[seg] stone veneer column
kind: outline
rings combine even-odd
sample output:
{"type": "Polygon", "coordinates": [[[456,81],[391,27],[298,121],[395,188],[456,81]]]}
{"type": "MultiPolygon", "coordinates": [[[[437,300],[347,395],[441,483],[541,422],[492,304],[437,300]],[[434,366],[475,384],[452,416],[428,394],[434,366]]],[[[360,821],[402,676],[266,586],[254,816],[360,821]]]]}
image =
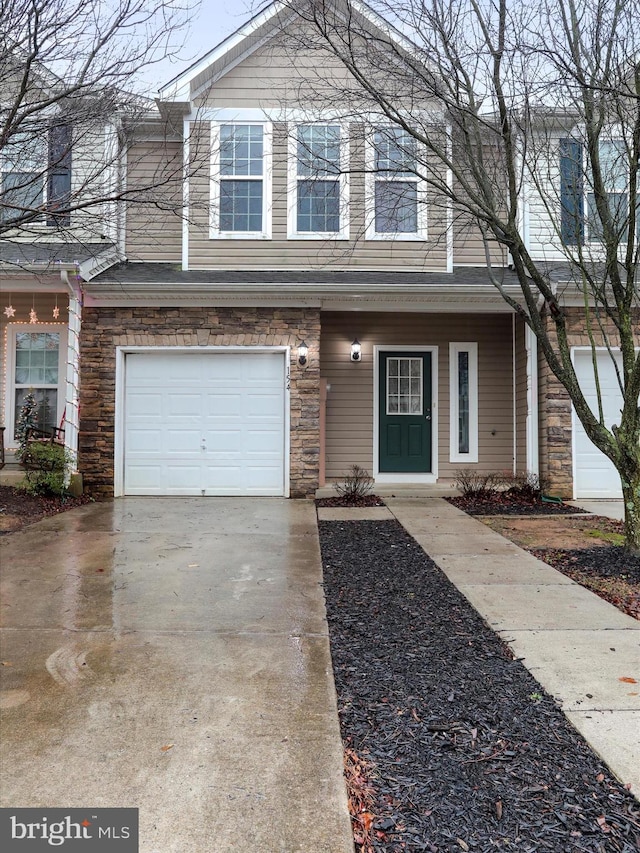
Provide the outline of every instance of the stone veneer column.
{"type": "Polygon", "coordinates": [[[115,352],[117,346],[288,346],[292,347],[290,387],[290,492],[292,497],[313,496],[318,485],[319,449],[319,362],[320,314],[318,309],[241,308],[106,308],[84,307],[81,349],[79,469],[89,492],[98,496],[112,496],[114,484],[115,388],[115,352]],[[309,346],[308,364],[304,367],[298,366],[296,354],[297,346],[303,338],[309,346]]]}
{"type": "MultiPolygon", "coordinates": [[[[550,370],[539,346],[539,413],[540,471],[541,477],[546,479],[550,493],[567,498],[573,498],[572,433],[572,406],[567,392],[550,370]]],[[[585,347],[591,345],[585,327],[585,314],[580,308],[565,309],[569,345],[585,347]]],[[[616,347],[620,342],[612,320],[601,318],[609,345],[616,347]]],[[[593,336],[596,346],[605,346],[605,338],[594,317],[593,336]]],[[[553,321],[548,316],[546,320],[552,342],[557,342],[553,321]]],[[[640,327],[640,311],[633,313],[634,323],[640,327]]]]}

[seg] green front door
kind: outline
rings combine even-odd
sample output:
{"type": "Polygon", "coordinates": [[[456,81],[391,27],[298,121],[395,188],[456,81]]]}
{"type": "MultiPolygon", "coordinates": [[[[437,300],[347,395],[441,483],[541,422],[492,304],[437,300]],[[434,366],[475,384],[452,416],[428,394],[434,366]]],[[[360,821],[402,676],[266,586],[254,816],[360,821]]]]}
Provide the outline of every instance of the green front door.
{"type": "Polygon", "coordinates": [[[432,443],[431,353],[421,353],[384,351],[379,353],[379,472],[384,473],[428,473],[432,471],[431,447],[432,443]]]}

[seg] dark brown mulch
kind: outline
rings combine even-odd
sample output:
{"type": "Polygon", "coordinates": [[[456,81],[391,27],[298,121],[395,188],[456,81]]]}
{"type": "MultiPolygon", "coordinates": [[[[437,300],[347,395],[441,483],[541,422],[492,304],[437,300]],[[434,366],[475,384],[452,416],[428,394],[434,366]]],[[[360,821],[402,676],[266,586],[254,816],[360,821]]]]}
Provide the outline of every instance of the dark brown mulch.
{"type": "Polygon", "coordinates": [[[426,851],[444,853],[503,851],[565,853],[631,853],[640,849],[640,807],[583,740],[550,697],[415,542],[397,522],[320,522],[328,621],[344,746],[365,759],[375,796],[364,821],[353,821],[358,834],[369,827],[368,841],[357,846],[358,851],[426,851]]]}
{"type": "Polygon", "coordinates": [[[470,515],[546,515],[569,514],[580,514],[586,512],[581,509],[561,503],[549,502],[544,502],[538,499],[517,498],[505,493],[496,493],[485,497],[475,496],[454,496],[446,498],[449,502],[470,515]]]}
{"type": "Polygon", "coordinates": [[[540,548],[530,549],[534,556],[552,566],[578,583],[592,590],[627,614],[640,620],[640,555],[634,555],[620,546],[606,545],[587,548],[573,549],[540,548]]]}
{"type": "Polygon", "coordinates": [[[370,507],[385,506],[383,499],[375,495],[368,495],[352,498],[337,495],[329,498],[318,498],[315,502],[317,507],[370,507]]]}
{"type": "Polygon", "coordinates": [[[11,532],[21,527],[39,520],[91,502],[92,498],[86,494],[79,497],[67,497],[61,498],[29,495],[23,490],[12,486],[0,485],[0,515],[6,518],[10,516],[19,519],[19,523],[8,530],[0,530],[0,534],[11,532]]]}

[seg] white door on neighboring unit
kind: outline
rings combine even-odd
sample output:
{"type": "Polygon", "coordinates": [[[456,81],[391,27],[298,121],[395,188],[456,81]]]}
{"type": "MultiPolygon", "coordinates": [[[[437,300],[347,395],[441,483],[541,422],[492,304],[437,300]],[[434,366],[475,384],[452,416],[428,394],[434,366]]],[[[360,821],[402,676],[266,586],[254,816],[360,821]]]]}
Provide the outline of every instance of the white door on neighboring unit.
{"type": "Polygon", "coordinates": [[[124,494],[129,495],[283,495],[285,491],[285,354],[281,351],[218,351],[212,352],[134,352],[125,357],[124,494]]]}
{"type": "MultiPolygon", "coordinates": [[[[620,478],[612,462],[591,442],[574,412],[573,418],[574,492],[576,498],[589,499],[606,499],[622,497],[620,478]]],[[[612,424],[620,424],[622,397],[613,361],[607,351],[598,351],[597,358],[598,372],[605,423],[610,428],[612,424]]],[[[591,350],[574,350],[574,364],[577,376],[586,399],[592,411],[598,417],[598,402],[591,350]]],[[[616,355],[617,366],[621,370],[621,357],[616,355]]]]}

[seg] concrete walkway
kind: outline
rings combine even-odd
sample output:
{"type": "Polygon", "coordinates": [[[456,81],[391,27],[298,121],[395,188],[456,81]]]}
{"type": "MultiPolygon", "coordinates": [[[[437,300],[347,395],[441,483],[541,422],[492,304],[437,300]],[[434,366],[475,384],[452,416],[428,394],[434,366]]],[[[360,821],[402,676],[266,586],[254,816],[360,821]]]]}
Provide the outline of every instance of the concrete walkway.
{"type": "Polygon", "coordinates": [[[342,771],[342,754],[325,616],[315,510],[311,502],[270,499],[130,498],[83,507],[46,520],[2,540],[3,585],[1,805],[15,807],[139,807],[141,853],[352,853],[353,845],[342,771]]]}
{"type": "Polygon", "coordinates": [[[624,784],[629,784],[636,797],[640,797],[640,623],[540,561],[442,499],[386,499],[390,511],[481,614],[488,624],[509,643],[515,654],[549,693],[558,699],[567,717],[624,784]],[[635,684],[621,679],[635,679],[635,684]]]}

